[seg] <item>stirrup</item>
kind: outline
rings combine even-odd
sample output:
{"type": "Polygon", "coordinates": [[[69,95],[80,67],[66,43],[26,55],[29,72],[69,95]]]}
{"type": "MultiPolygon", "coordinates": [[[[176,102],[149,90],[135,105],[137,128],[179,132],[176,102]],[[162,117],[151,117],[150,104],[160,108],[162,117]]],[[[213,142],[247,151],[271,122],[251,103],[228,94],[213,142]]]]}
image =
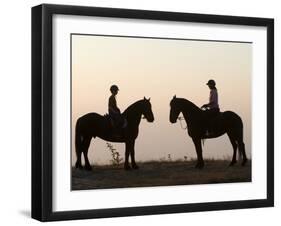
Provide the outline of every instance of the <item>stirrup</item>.
{"type": "Polygon", "coordinates": [[[120,130],[117,130],[113,131],[112,135],[117,138],[122,138],[123,136],[122,131],[120,130]]]}
{"type": "Polygon", "coordinates": [[[207,137],[209,137],[211,134],[212,133],[208,131],[210,130],[206,130],[205,135],[207,137]]]}
{"type": "Polygon", "coordinates": [[[127,127],[128,121],[127,123],[127,119],[124,119],[124,122],[121,128],[123,129],[127,127]]]}

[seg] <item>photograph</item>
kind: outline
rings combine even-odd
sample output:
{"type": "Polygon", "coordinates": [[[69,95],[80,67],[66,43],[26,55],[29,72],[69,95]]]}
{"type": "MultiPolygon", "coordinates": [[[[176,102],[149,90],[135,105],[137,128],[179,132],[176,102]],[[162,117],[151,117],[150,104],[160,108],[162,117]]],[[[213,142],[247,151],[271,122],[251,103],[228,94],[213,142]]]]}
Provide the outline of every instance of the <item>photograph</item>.
{"type": "Polygon", "coordinates": [[[258,17],[169,11],[65,5],[42,4],[32,7],[32,150],[31,217],[40,221],[52,221],[180,213],[266,207],[274,207],[274,19],[258,17]]]}
{"type": "Polygon", "coordinates": [[[71,127],[71,170],[71,190],[108,189],[165,186],[195,185],[233,183],[248,183],[252,181],[252,79],[253,43],[244,41],[189,39],[158,37],[124,36],[81,33],[71,33],[70,39],[71,107],[70,111],[71,127]]]}

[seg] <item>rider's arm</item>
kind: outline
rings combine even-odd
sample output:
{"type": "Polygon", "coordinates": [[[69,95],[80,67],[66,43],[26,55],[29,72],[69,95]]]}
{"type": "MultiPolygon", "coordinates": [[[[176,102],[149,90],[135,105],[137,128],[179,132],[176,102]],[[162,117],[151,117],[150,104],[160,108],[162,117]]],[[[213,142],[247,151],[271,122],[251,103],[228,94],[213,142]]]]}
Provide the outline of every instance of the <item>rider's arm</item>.
{"type": "Polygon", "coordinates": [[[203,109],[209,107],[209,104],[205,104],[200,107],[203,109]]]}
{"type": "Polygon", "coordinates": [[[217,102],[215,101],[216,95],[216,91],[215,90],[211,90],[210,94],[209,103],[203,105],[201,108],[207,108],[211,106],[215,103],[217,102]]]}
{"type": "Polygon", "coordinates": [[[120,113],[120,110],[117,106],[116,99],[115,98],[111,96],[109,99],[109,110],[115,113],[120,113]]]}
{"type": "Polygon", "coordinates": [[[211,90],[210,94],[210,98],[208,106],[217,105],[217,91],[218,90],[215,89],[211,90]]]}

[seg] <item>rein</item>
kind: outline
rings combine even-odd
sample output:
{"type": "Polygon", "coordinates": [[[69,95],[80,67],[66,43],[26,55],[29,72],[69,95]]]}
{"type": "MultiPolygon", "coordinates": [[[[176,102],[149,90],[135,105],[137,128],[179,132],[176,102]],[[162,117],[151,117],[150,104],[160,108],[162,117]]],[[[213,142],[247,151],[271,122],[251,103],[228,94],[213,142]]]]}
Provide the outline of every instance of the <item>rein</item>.
{"type": "Polygon", "coordinates": [[[187,129],[187,124],[186,127],[183,126],[182,121],[185,121],[184,117],[178,117],[178,119],[180,122],[181,127],[183,130],[187,129]]]}
{"type": "MultiPolygon", "coordinates": [[[[182,121],[186,120],[183,118],[185,117],[178,117],[178,119],[180,122],[181,127],[183,130],[187,129],[187,125],[186,127],[183,126],[182,121]]],[[[201,139],[202,143],[202,147],[203,145],[204,147],[205,139],[201,139]]]]}

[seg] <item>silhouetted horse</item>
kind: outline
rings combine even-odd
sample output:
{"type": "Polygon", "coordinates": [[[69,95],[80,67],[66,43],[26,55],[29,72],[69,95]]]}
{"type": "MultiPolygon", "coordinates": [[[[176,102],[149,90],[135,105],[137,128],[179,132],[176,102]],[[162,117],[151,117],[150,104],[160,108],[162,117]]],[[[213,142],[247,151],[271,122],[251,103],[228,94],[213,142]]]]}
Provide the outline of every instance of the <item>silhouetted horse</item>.
{"type": "Polygon", "coordinates": [[[136,102],[128,107],[121,115],[127,120],[127,125],[121,132],[120,136],[117,137],[112,134],[112,125],[110,120],[107,116],[102,116],[96,113],[89,113],[79,118],[76,123],[75,138],[75,143],[77,159],[76,164],[75,163],[76,168],[82,168],[81,159],[81,154],[84,153],[85,165],[85,169],[92,170],[87,156],[90,143],[92,137],[99,137],[102,139],[113,142],[121,142],[126,144],[125,155],[125,160],[124,169],[130,169],[128,159],[130,154],[131,160],[132,168],[137,169],[138,167],[135,161],[135,149],[134,151],[135,140],[138,135],[138,130],[142,115],[146,118],[148,122],[154,122],[154,117],[151,106],[150,99],[146,99],[144,96],[144,99],[136,102]]]}
{"type": "Polygon", "coordinates": [[[196,149],[197,157],[197,161],[196,168],[204,168],[204,162],[202,154],[202,148],[201,141],[202,139],[215,138],[227,133],[228,136],[233,147],[233,157],[230,166],[234,165],[237,161],[236,160],[237,146],[240,153],[243,157],[242,165],[245,165],[247,161],[245,150],[245,146],[243,140],[243,123],[240,117],[235,113],[231,111],[227,111],[219,113],[218,116],[213,119],[212,127],[213,133],[207,137],[205,133],[206,131],[206,119],[205,112],[199,108],[191,102],[185,99],[174,96],[170,103],[170,122],[174,124],[177,120],[180,113],[182,113],[187,124],[187,130],[189,135],[192,139],[194,143],[196,149]]]}

